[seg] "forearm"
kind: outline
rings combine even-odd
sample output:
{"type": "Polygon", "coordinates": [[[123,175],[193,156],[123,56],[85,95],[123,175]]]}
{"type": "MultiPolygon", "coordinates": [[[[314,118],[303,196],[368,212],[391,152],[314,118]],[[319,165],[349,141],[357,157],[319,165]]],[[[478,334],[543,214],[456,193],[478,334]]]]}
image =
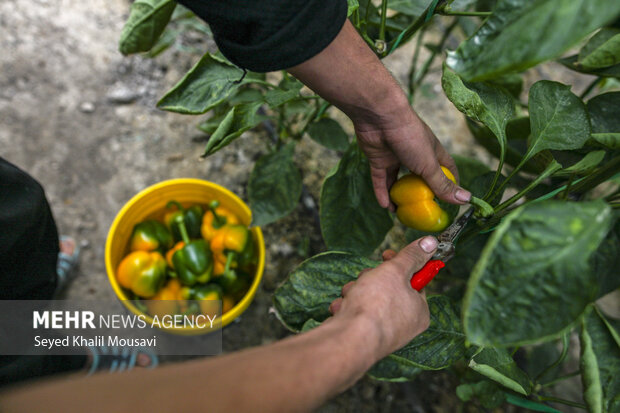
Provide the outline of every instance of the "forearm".
{"type": "Polygon", "coordinates": [[[224,356],[162,367],[154,370],[135,370],[121,374],[103,374],[88,378],[74,376],[66,380],[49,382],[35,387],[27,387],[0,397],[0,404],[5,412],[42,411],[135,411],[140,410],[161,411],[200,411],[206,408],[210,411],[307,411],[317,407],[330,397],[344,390],[361,377],[377,358],[378,339],[373,338],[373,329],[361,322],[336,318],[307,333],[292,337],[274,344],[224,356]]]}
{"type": "Polygon", "coordinates": [[[406,96],[399,85],[359,35],[351,23],[346,21],[338,36],[322,52],[305,62],[287,70],[293,75],[318,94],[336,106],[349,116],[358,126],[370,120],[379,123],[389,123],[395,116],[412,115],[406,96]]]}

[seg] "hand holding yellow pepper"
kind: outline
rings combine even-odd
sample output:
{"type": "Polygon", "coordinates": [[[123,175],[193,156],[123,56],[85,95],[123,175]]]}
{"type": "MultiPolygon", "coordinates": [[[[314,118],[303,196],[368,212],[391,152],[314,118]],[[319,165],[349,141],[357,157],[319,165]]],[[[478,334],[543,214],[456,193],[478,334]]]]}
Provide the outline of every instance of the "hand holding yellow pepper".
{"type": "MultiPolygon", "coordinates": [[[[435,195],[426,183],[420,176],[413,174],[408,174],[401,177],[392,187],[390,191],[390,196],[392,200],[397,206],[396,214],[399,220],[405,225],[411,228],[428,232],[436,232],[441,231],[447,227],[450,223],[450,218],[435,200],[435,195]]],[[[456,184],[455,176],[448,169],[442,166],[441,168],[445,175],[456,184]]]]}

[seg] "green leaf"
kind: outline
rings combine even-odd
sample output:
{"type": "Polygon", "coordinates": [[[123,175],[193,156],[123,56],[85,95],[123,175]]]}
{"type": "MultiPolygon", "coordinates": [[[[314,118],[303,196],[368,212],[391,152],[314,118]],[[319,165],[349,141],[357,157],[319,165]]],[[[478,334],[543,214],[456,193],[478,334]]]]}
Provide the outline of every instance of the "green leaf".
{"type": "Polygon", "coordinates": [[[359,4],[358,0],[347,0],[348,7],[347,10],[347,16],[351,16],[352,13],[359,8],[359,4]]]}
{"type": "Polygon", "coordinates": [[[319,326],[321,323],[311,318],[304,323],[300,331],[301,332],[305,332],[313,329],[319,326]]]}
{"type": "MultiPolygon", "coordinates": [[[[473,196],[480,198],[484,196],[488,191],[495,177],[495,172],[489,172],[485,174],[477,177],[473,181],[469,188],[469,189],[473,196]]],[[[505,188],[504,188],[492,199],[488,200],[488,203],[494,206],[498,205],[502,198],[505,188]]],[[[500,175],[498,179],[496,187],[503,184],[506,178],[504,175],[500,175]]]]}
{"type": "MultiPolygon", "coordinates": [[[[514,167],[520,163],[527,149],[527,140],[530,134],[530,122],[529,117],[521,117],[509,121],[506,129],[507,139],[505,162],[514,167]]],[[[476,141],[492,154],[498,158],[500,155],[500,147],[496,137],[488,128],[468,119],[467,125],[476,141]]],[[[522,170],[532,173],[540,173],[545,170],[550,161],[551,156],[540,156],[536,155],[525,163],[522,170]]],[[[547,153],[543,151],[540,155],[547,153]]]]}
{"type": "MultiPolygon", "coordinates": [[[[197,128],[205,133],[210,135],[214,133],[222,123],[227,116],[230,116],[232,119],[231,109],[224,113],[216,114],[198,124],[197,128]]],[[[220,106],[224,108],[224,105],[220,106]]],[[[227,122],[231,121],[229,119],[227,122]]]]}
{"type": "Polygon", "coordinates": [[[377,248],[393,225],[393,221],[388,211],[380,207],[376,199],[371,181],[370,170],[368,161],[361,151],[356,143],[352,143],[344,154],[338,165],[328,174],[322,186],[320,202],[320,221],[323,237],[329,249],[353,252],[363,255],[369,255],[377,248]]]}
{"type": "Polygon", "coordinates": [[[591,136],[593,140],[608,148],[613,149],[620,149],[620,133],[593,133],[591,136]]]}
{"type": "Polygon", "coordinates": [[[388,8],[390,9],[409,16],[416,17],[420,16],[430,4],[432,0],[390,0],[388,4],[388,8]]]}
{"type": "Polygon", "coordinates": [[[341,296],[341,290],[343,285],[356,279],[361,270],[376,267],[380,263],[357,255],[348,253],[331,251],[317,255],[303,262],[292,272],[284,283],[276,289],[273,298],[273,303],[280,321],[291,330],[299,331],[310,318],[320,322],[330,317],[329,306],[332,301],[341,296]]]}
{"type": "Polygon", "coordinates": [[[606,236],[597,249],[592,255],[590,259],[589,265],[597,281],[598,291],[596,298],[602,297],[620,287],[620,278],[618,275],[618,268],[620,268],[620,220],[616,219],[615,224],[606,236]]]}
{"type": "Polygon", "coordinates": [[[498,345],[503,346],[516,345],[554,338],[575,321],[597,294],[596,275],[590,271],[588,260],[605,236],[611,223],[611,209],[602,201],[571,203],[548,200],[523,206],[508,215],[497,228],[487,243],[470,277],[463,303],[464,329],[470,342],[481,346],[498,345]]]}
{"type": "MultiPolygon", "coordinates": [[[[279,319],[289,328],[294,331],[306,331],[331,316],[329,306],[332,301],[341,296],[342,286],[356,278],[363,269],[376,267],[379,262],[348,253],[340,252],[327,252],[308,259],[301,264],[290,274],[288,278],[274,293],[273,302],[279,319]]],[[[465,353],[464,336],[461,330],[459,315],[453,303],[446,296],[433,296],[428,298],[430,313],[430,325],[428,329],[399,350],[377,363],[370,371],[371,376],[384,380],[393,380],[410,379],[421,370],[434,370],[446,368],[462,358],[465,353]]]]}
{"type": "Polygon", "coordinates": [[[459,46],[456,51],[449,52],[447,60],[448,65],[465,79],[475,81],[489,79],[505,73],[522,71],[548,59],[556,57],[574,45],[590,33],[613,19],[620,13],[620,2],[605,0],[499,0],[493,13],[483,24],[474,35],[459,46]]]}
{"type": "MultiPolygon", "coordinates": [[[[458,241],[455,256],[447,263],[446,268],[442,270],[451,276],[460,279],[465,280],[469,279],[471,273],[490,235],[486,233],[484,234],[479,234],[464,244],[458,241]]],[[[442,280],[438,276],[438,281],[442,280]]]]}
{"type": "Polygon", "coordinates": [[[152,58],[156,57],[175,44],[178,31],[166,28],[155,43],[149,50],[146,54],[147,57],[152,58]]]}
{"type": "Polygon", "coordinates": [[[502,89],[485,83],[465,83],[457,74],[449,70],[445,64],[443,68],[442,86],[448,98],[457,108],[457,109],[473,119],[483,123],[494,133],[498,140],[500,147],[500,155],[502,159],[505,152],[506,142],[506,127],[510,119],[514,116],[515,110],[514,100],[509,93],[502,89]]]}
{"type": "Polygon", "coordinates": [[[526,396],[530,394],[532,387],[532,383],[528,375],[518,367],[506,349],[496,348],[483,348],[470,360],[469,367],[475,371],[513,391],[526,396]]]}
{"type": "Polygon", "coordinates": [[[580,161],[567,168],[562,169],[553,175],[557,176],[584,175],[588,173],[598,165],[604,159],[606,152],[602,150],[588,152],[580,161]]]}
{"type": "Polygon", "coordinates": [[[521,75],[512,73],[513,74],[506,74],[489,80],[490,84],[503,88],[509,92],[516,100],[519,100],[521,93],[523,90],[523,79],[521,75]]]}
{"type": "Polygon", "coordinates": [[[295,90],[285,90],[277,88],[269,90],[265,94],[265,100],[269,105],[270,107],[274,109],[283,104],[297,98],[299,95],[299,91],[295,90]]]}
{"type": "Polygon", "coordinates": [[[620,133],[620,118],[618,115],[618,109],[620,106],[620,92],[611,92],[596,96],[587,102],[587,110],[591,119],[592,127],[592,131],[597,134],[602,133],[620,133]]]}
{"type": "Polygon", "coordinates": [[[536,83],[531,87],[529,95],[529,108],[531,128],[531,137],[528,150],[523,159],[527,160],[537,153],[545,149],[556,150],[580,149],[590,136],[591,128],[588,114],[582,101],[570,91],[570,87],[556,82],[542,80],[536,83]]]}
{"type": "Polygon", "coordinates": [[[577,64],[578,57],[577,55],[573,55],[565,58],[559,59],[558,58],[558,62],[570,69],[581,73],[585,73],[603,77],[613,77],[620,78],[620,64],[604,68],[598,69],[586,69],[577,64]]]}
{"type": "Polygon", "coordinates": [[[149,51],[156,43],[169,21],[176,6],[176,2],[172,0],[137,0],[132,4],[129,17],[122,30],[119,43],[119,49],[122,54],[126,55],[136,53],[149,51]]]}
{"type": "Polygon", "coordinates": [[[425,370],[434,370],[445,369],[463,357],[465,353],[465,337],[461,329],[460,317],[457,310],[447,296],[433,296],[428,298],[431,321],[428,329],[410,342],[406,346],[387,357],[405,363],[410,363],[425,370]]]}
{"type": "Polygon", "coordinates": [[[157,105],[160,109],[187,114],[202,114],[224,101],[230,96],[243,84],[252,80],[247,78],[240,82],[244,72],[230,63],[207,52],[193,68],[169,91],[164,95],[157,105]]]}
{"type": "Polygon", "coordinates": [[[252,103],[241,104],[231,108],[217,128],[212,134],[207,142],[203,156],[204,157],[212,154],[226,146],[241,135],[246,131],[255,127],[268,118],[257,113],[263,102],[254,102],[252,103]]]}
{"type": "Polygon", "coordinates": [[[489,172],[489,167],[483,163],[474,158],[467,157],[453,154],[452,157],[456,164],[459,173],[460,185],[465,188],[468,189],[476,178],[489,172]]]}
{"type": "Polygon", "coordinates": [[[430,314],[430,324],[427,330],[415,338],[404,347],[389,355],[374,365],[369,372],[370,377],[387,381],[400,381],[411,380],[422,370],[435,370],[447,368],[465,355],[464,335],[461,330],[459,314],[451,301],[446,296],[433,296],[428,299],[430,314]]]}
{"type": "Polygon", "coordinates": [[[251,88],[246,88],[241,90],[240,90],[226,101],[230,106],[235,106],[244,103],[251,103],[256,102],[263,101],[263,95],[260,90],[255,89],[251,88]]]}
{"type": "Polygon", "coordinates": [[[424,370],[411,364],[401,362],[401,360],[394,358],[388,356],[373,365],[367,373],[369,377],[377,380],[391,382],[405,382],[410,381],[417,377],[424,370]]]}
{"type": "Polygon", "coordinates": [[[584,387],[584,399],[591,413],[611,413],[620,411],[620,349],[610,332],[602,314],[592,307],[585,314],[582,320],[582,328],[580,336],[581,350],[580,368],[584,387]]]}
{"type": "Polygon", "coordinates": [[[341,151],[345,151],[349,145],[349,137],[337,121],[330,118],[324,117],[318,121],[309,124],[307,128],[307,132],[312,139],[318,143],[330,149],[341,151]]]}
{"type": "Polygon", "coordinates": [[[483,407],[487,409],[495,409],[505,402],[506,397],[505,393],[501,391],[500,387],[489,381],[483,380],[478,382],[461,384],[456,389],[456,393],[460,400],[465,401],[469,401],[474,397],[478,399],[483,407]]]}
{"type": "Polygon", "coordinates": [[[261,226],[271,223],[287,215],[296,207],[302,192],[302,180],[300,172],[293,162],[295,142],[290,142],[274,152],[263,156],[256,162],[249,179],[248,188],[248,195],[252,212],[252,225],[261,226]]]}
{"type": "Polygon", "coordinates": [[[603,28],[591,38],[585,46],[581,49],[577,63],[586,69],[597,69],[612,66],[620,63],[620,29],[612,28],[603,28]]]}

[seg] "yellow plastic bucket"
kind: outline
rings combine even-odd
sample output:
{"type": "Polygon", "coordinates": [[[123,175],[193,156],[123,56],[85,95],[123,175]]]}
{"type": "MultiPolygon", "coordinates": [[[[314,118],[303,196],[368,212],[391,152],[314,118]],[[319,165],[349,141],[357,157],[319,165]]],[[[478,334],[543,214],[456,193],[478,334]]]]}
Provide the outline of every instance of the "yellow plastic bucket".
{"type": "MultiPolygon", "coordinates": [[[[110,284],[117,296],[129,310],[135,314],[148,316],[139,310],[131,301],[125,290],[118,283],[116,273],[119,264],[127,253],[127,247],[134,225],[147,219],[161,219],[166,211],[166,204],[171,200],[175,200],[186,206],[197,204],[205,205],[214,200],[218,200],[221,206],[229,210],[239,217],[241,223],[248,226],[251,222],[251,212],[248,206],[237,196],[226,188],[211,182],[198,179],[185,178],[164,181],[146,188],[137,194],[126,203],[116,216],[110,228],[106,242],[105,253],[106,270],[110,284]]],[[[252,227],[251,231],[257,250],[258,257],[256,271],[253,275],[253,281],[247,293],[231,310],[223,314],[221,326],[226,326],[242,314],[249,306],[255,295],[263,275],[265,260],[265,247],[262,232],[259,227],[252,227]]],[[[181,328],[173,331],[183,334],[197,333],[181,328]]]]}

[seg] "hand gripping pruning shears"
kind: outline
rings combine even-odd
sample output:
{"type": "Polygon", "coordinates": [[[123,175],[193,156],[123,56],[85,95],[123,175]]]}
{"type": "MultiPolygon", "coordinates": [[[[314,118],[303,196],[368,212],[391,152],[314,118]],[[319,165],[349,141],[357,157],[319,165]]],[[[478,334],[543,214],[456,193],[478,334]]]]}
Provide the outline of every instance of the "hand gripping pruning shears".
{"type": "Polygon", "coordinates": [[[430,260],[418,271],[414,274],[410,281],[411,285],[415,290],[420,291],[434,278],[441,268],[445,267],[445,263],[455,255],[455,247],[454,243],[462,231],[466,226],[473,213],[474,209],[470,208],[457,220],[446,229],[437,237],[438,243],[437,250],[430,260]]]}

